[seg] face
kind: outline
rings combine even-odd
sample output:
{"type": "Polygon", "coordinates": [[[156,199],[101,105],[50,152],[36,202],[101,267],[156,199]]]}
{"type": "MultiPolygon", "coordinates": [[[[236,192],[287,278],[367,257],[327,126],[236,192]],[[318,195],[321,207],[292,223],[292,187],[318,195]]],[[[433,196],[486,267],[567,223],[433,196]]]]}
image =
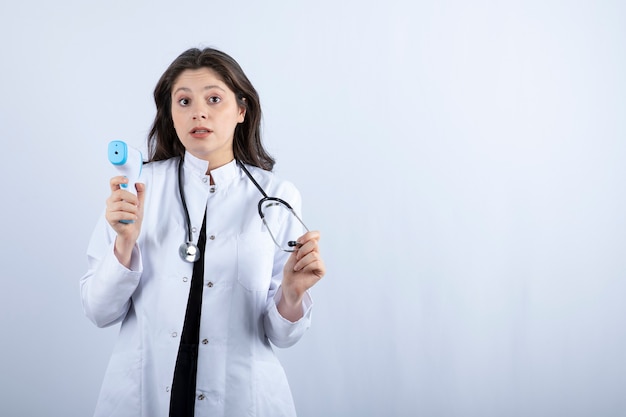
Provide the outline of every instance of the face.
{"type": "Polygon", "coordinates": [[[230,162],[234,159],[233,146],[234,131],[237,125],[244,121],[245,109],[239,106],[235,95],[212,69],[205,68],[194,70],[185,70],[177,78],[172,89],[172,117],[175,130],[181,142],[187,151],[196,157],[209,161],[209,169],[214,169],[230,162]]]}

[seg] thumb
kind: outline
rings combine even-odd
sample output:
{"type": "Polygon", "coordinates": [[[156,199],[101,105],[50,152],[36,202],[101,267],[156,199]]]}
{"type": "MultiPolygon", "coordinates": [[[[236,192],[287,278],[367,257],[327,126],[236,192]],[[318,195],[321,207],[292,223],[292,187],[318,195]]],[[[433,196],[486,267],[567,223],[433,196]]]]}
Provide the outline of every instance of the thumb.
{"type": "Polygon", "coordinates": [[[145,184],[141,183],[136,183],[135,186],[137,193],[138,203],[138,205],[142,210],[145,199],[145,184]]]}

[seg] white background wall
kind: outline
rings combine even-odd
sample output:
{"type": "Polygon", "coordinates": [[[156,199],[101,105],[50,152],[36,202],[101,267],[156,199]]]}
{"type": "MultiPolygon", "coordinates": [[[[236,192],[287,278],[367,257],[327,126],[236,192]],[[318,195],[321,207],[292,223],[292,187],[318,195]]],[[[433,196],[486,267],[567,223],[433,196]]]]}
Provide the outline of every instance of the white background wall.
{"type": "Polygon", "coordinates": [[[92,412],[117,329],[97,329],[82,315],[77,282],[85,270],[87,241],[107,195],[110,170],[105,154],[108,141],[121,138],[141,147],[153,116],[152,90],[160,74],[181,51],[194,46],[215,46],[237,58],[262,96],[266,144],[278,161],[277,172],[296,183],[304,196],[306,223],[322,231],[328,275],[314,290],[314,325],[298,346],[279,352],[289,376],[300,416],[626,416],[626,288],[624,160],[626,156],[626,5],[619,0],[441,1],[317,1],[313,2],[111,1],[101,2],[24,0],[0,5],[0,101],[2,250],[0,254],[0,416],[89,416],[92,412]]]}

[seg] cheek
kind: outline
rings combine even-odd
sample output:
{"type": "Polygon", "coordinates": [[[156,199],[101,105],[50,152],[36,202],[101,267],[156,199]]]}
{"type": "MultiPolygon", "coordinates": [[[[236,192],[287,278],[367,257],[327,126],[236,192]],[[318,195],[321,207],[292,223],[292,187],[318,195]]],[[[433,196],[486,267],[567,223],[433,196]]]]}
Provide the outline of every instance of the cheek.
{"type": "Polygon", "coordinates": [[[172,120],[174,128],[177,133],[179,133],[183,126],[183,119],[180,114],[176,113],[177,112],[172,112],[172,120]]]}

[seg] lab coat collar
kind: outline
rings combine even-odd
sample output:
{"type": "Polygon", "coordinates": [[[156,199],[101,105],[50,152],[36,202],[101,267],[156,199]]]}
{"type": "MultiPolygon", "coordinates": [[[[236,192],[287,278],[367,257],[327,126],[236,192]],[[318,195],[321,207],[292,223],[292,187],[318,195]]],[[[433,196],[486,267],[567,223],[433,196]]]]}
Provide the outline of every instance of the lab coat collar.
{"type": "Polygon", "coordinates": [[[232,182],[239,174],[239,169],[237,165],[236,160],[233,159],[232,161],[218,168],[211,170],[211,175],[215,184],[219,186],[224,186],[232,182]]]}
{"type": "MultiPolygon", "coordinates": [[[[218,168],[211,170],[211,174],[214,184],[222,186],[226,185],[232,181],[238,176],[240,176],[240,171],[237,166],[236,160],[233,159],[232,161],[218,168]]],[[[209,168],[209,162],[205,160],[196,157],[189,152],[185,152],[184,167],[185,171],[189,170],[193,175],[197,175],[202,177],[207,176],[206,173],[209,168]]]]}
{"type": "Polygon", "coordinates": [[[208,170],[209,162],[201,159],[194,156],[189,152],[185,152],[184,163],[183,168],[184,166],[185,171],[189,170],[191,172],[196,175],[205,176],[208,170]]]}

